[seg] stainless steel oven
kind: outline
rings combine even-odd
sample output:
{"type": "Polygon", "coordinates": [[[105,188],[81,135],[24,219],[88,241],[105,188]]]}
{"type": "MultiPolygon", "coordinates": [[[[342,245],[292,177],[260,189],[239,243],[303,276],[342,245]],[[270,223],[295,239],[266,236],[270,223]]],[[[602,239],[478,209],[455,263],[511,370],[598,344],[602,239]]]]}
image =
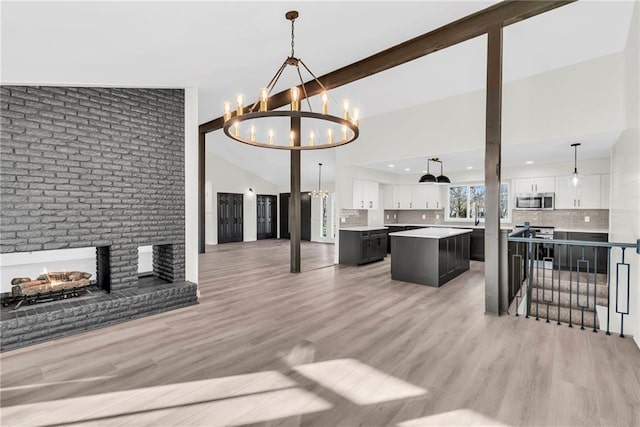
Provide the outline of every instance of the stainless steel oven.
{"type": "Polygon", "coordinates": [[[554,210],[554,193],[531,193],[529,194],[520,194],[516,195],[515,204],[515,209],[522,210],[554,210]]]}

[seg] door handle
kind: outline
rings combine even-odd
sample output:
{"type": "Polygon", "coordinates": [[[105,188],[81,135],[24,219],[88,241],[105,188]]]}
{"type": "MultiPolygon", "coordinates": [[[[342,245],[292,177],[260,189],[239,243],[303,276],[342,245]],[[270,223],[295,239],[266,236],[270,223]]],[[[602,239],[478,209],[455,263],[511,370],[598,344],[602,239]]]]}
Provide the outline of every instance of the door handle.
{"type": "Polygon", "coordinates": [[[400,202],[397,203],[398,207],[399,209],[400,207],[400,202]]]}
{"type": "Polygon", "coordinates": [[[576,199],[574,199],[574,207],[576,207],[576,199]]]}
{"type": "Polygon", "coordinates": [[[578,199],[578,207],[580,207],[580,199],[578,199]]]}
{"type": "Polygon", "coordinates": [[[361,208],[364,208],[364,201],[361,201],[361,208]]]}
{"type": "Polygon", "coordinates": [[[428,202],[426,202],[426,208],[428,208],[428,202]]]}
{"type": "Polygon", "coordinates": [[[412,203],[411,201],[409,205],[410,207],[411,209],[412,207],[412,203]]]}
{"type": "Polygon", "coordinates": [[[372,208],[373,208],[373,202],[371,201],[369,201],[369,207],[372,208]]]}

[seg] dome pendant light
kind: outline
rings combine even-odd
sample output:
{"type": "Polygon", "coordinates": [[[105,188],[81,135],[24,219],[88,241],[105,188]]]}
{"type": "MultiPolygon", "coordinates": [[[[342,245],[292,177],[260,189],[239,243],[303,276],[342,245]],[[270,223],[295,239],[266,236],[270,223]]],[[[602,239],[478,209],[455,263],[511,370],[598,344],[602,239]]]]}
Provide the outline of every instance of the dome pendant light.
{"type": "Polygon", "coordinates": [[[437,179],[434,175],[430,174],[429,168],[430,162],[433,159],[427,159],[427,173],[423,175],[422,176],[419,180],[419,183],[436,183],[437,179]]]}
{"type": "Polygon", "coordinates": [[[447,176],[443,175],[443,163],[440,159],[436,158],[432,159],[440,163],[441,171],[440,175],[437,178],[437,182],[440,184],[444,184],[451,183],[450,179],[447,176]]]}
{"type": "Polygon", "coordinates": [[[572,174],[569,178],[571,185],[575,186],[576,187],[580,184],[582,176],[578,174],[577,165],[577,148],[582,144],[580,143],[574,143],[570,145],[575,148],[574,149],[574,170],[572,174]]]}

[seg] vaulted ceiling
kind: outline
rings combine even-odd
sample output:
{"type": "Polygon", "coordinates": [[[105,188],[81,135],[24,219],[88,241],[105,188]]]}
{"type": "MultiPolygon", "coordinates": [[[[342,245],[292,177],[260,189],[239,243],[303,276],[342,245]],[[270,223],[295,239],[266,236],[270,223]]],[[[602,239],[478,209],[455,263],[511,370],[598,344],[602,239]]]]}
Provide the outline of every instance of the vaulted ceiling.
{"type": "MultiPolygon", "coordinates": [[[[300,17],[296,22],[296,51],[318,76],[492,5],[494,1],[363,2],[2,2],[1,80],[3,84],[41,84],[176,87],[199,87],[199,120],[204,122],[220,115],[222,103],[238,92],[253,94],[266,83],[289,52],[290,28],[283,15],[288,9],[300,10],[300,17]]],[[[505,81],[513,80],[624,50],[633,2],[596,2],[577,2],[507,28],[505,32],[505,81]],[[555,50],[544,49],[550,43],[555,43],[555,50]]],[[[348,93],[354,104],[360,104],[364,118],[484,88],[485,39],[480,37],[336,90],[336,98],[348,93]],[[418,83],[421,91],[413,90],[418,83]]],[[[207,135],[208,150],[284,187],[288,179],[288,156],[284,153],[244,146],[228,140],[219,132],[207,135]]],[[[330,181],[333,175],[333,149],[303,154],[303,182],[315,182],[317,175],[316,162],[324,162],[323,176],[330,181]]]]}

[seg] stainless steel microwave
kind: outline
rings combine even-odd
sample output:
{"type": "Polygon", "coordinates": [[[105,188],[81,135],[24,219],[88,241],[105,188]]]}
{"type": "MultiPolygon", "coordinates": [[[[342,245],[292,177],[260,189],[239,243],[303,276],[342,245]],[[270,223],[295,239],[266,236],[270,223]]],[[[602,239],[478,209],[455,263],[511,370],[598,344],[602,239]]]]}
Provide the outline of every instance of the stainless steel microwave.
{"type": "Polygon", "coordinates": [[[555,205],[554,200],[554,193],[530,193],[526,194],[520,194],[516,195],[515,204],[515,209],[522,210],[553,210],[555,205]]]}

